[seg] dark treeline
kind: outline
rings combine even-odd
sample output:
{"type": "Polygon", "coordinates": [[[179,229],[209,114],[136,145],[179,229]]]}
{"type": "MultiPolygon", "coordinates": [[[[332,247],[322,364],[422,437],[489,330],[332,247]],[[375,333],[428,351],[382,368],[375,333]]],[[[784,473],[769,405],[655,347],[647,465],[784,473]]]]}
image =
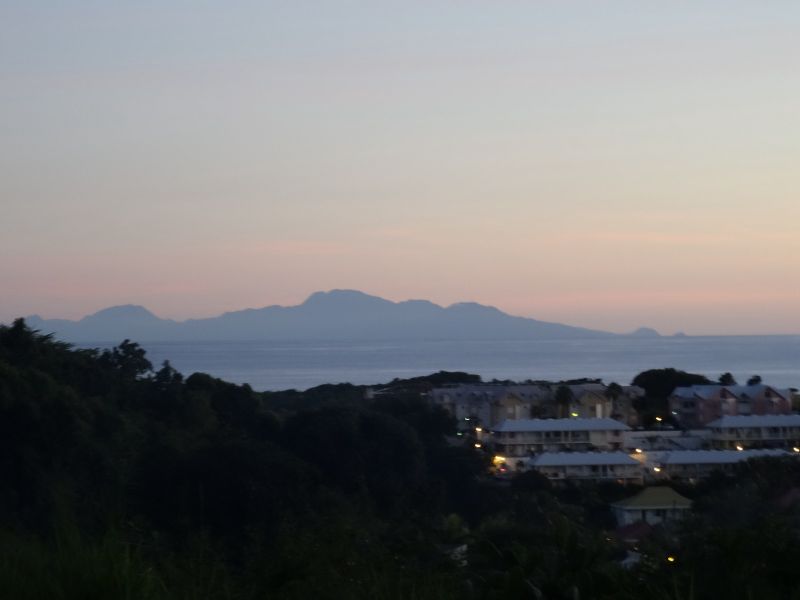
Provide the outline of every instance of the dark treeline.
{"type": "Polygon", "coordinates": [[[329,385],[302,392],[261,393],[199,373],[185,378],[166,363],[155,370],[140,347],[128,341],[109,351],[79,350],[33,331],[20,320],[0,328],[0,596],[10,598],[107,599],[416,598],[564,598],[798,598],[800,553],[797,505],[790,502],[800,485],[800,471],[791,460],[747,463],[735,479],[715,479],[683,493],[696,499],[696,514],[678,535],[655,535],[641,550],[645,559],[631,571],[619,566],[626,550],[607,532],[615,528],[607,503],[635,492],[612,485],[554,488],[534,472],[501,484],[485,475],[490,456],[446,441],[456,431],[452,418],[427,404],[423,394],[435,384],[477,381],[476,376],[452,373],[392,382],[372,398],[359,386],[329,385]]]}

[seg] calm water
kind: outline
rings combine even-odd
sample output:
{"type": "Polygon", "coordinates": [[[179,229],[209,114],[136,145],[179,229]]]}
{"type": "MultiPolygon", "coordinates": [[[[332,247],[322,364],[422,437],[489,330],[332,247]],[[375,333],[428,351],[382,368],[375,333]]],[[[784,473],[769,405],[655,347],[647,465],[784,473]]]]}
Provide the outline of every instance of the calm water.
{"type": "MultiPolygon", "coordinates": [[[[782,387],[800,387],[800,336],[729,336],[672,338],[551,341],[377,343],[173,342],[143,344],[151,361],[157,365],[166,360],[186,375],[199,370],[235,383],[249,383],[255,390],[305,389],[319,384],[344,382],[371,384],[431,373],[440,370],[457,370],[480,374],[486,381],[493,378],[514,380],[537,379],[556,380],[583,377],[594,377],[626,384],[639,372],[652,368],[673,367],[715,378],[729,370],[742,383],[753,374],[760,374],[765,382],[782,387]]],[[[100,342],[89,346],[107,346],[100,342]]]]}

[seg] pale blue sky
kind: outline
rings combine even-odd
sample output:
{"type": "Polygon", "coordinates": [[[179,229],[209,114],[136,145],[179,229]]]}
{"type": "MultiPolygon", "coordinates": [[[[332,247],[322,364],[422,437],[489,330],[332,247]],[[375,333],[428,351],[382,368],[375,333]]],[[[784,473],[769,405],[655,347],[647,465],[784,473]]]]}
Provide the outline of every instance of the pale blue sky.
{"type": "Polygon", "coordinates": [[[516,314],[624,332],[640,325],[699,333],[800,332],[800,237],[795,230],[800,219],[800,4],[787,2],[5,2],[0,5],[0,228],[0,321],[35,312],[51,317],[76,317],[111,304],[141,302],[162,316],[183,318],[272,303],[295,304],[316,289],[352,287],[397,300],[421,296],[444,304],[467,299],[492,304],[516,314]]]}

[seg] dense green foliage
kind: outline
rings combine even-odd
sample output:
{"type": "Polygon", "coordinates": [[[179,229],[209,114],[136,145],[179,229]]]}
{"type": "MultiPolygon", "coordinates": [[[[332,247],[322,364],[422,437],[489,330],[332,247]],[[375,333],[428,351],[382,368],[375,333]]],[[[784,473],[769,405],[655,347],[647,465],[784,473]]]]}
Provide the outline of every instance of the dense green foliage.
{"type": "Polygon", "coordinates": [[[632,493],[615,485],[553,489],[547,479],[531,472],[501,483],[486,476],[487,454],[448,442],[455,426],[450,416],[430,406],[422,394],[445,381],[474,382],[474,375],[441,373],[425,378],[391,382],[372,398],[358,385],[321,386],[305,392],[260,393],[198,373],[185,378],[167,363],[155,370],[139,346],[128,341],[109,351],[78,350],[32,331],[19,320],[10,327],[0,326],[0,570],[1,596],[16,599],[101,599],[424,598],[779,598],[797,597],[798,521],[792,494],[800,487],[800,472],[793,462],[763,461],[746,465],[737,479],[722,479],[685,492],[696,498],[698,510],[686,532],[651,539],[640,566],[627,572],[618,565],[626,550],[607,532],[615,527],[607,503],[632,493]],[[676,551],[679,561],[667,564],[663,556],[676,551]]]}

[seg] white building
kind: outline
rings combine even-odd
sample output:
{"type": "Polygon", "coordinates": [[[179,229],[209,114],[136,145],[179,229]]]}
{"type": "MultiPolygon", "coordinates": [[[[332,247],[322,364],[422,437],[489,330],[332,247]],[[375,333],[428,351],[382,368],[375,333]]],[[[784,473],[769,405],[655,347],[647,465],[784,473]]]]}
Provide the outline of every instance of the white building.
{"type": "Polygon", "coordinates": [[[493,433],[497,453],[509,456],[526,456],[532,453],[584,450],[616,450],[623,447],[623,432],[631,430],[629,426],[609,418],[574,418],[570,419],[530,419],[506,420],[494,428],[493,433]]]}
{"type": "Polygon", "coordinates": [[[712,447],[727,449],[770,447],[783,447],[787,448],[800,447],[800,415],[794,414],[779,415],[724,416],[708,424],[707,428],[711,431],[710,439],[712,447]]]}
{"type": "Polygon", "coordinates": [[[643,468],[641,464],[623,452],[547,452],[528,460],[529,466],[552,480],[616,481],[622,483],[643,483],[643,468]]]}
{"type": "Polygon", "coordinates": [[[634,523],[641,522],[651,525],[667,524],[684,518],[689,512],[693,502],[668,487],[659,486],[646,488],[634,496],[630,498],[611,504],[612,508],[619,526],[623,527],[634,523]]]}
{"type": "Polygon", "coordinates": [[[644,451],[691,450],[700,449],[706,445],[710,436],[711,432],[705,429],[695,430],[662,429],[634,430],[623,432],[623,448],[631,451],[637,449],[644,451]]]}
{"type": "Polygon", "coordinates": [[[695,450],[646,453],[638,455],[647,468],[648,475],[658,479],[688,480],[692,481],[708,477],[713,471],[728,472],[732,471],[735,465],[752,458],[790,456],[797,455],[783,450],[767,449],[763,450],[695,450]]]}
{"type": "Polygon", "coordinates": [[[457,420],[459,429],[466,430],[479,426],[486,428],[490,428],[505,420],[514,419],[526,419],[549,402],[551,394],[547,387],[535,384],[523,385],[472,384],[438,388],[429,391],[429,397],[432,402],[450,412],[457,420]]]}

